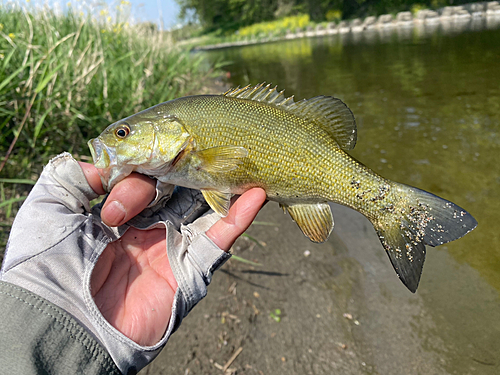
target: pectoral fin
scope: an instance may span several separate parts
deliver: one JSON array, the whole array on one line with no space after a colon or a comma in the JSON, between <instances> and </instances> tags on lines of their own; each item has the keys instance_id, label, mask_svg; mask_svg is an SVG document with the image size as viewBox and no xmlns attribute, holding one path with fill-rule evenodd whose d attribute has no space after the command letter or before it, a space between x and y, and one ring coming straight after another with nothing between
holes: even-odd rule
<instances>
[{"instance_id":1,"label":"pectoral fin","mask_svg":"<svg viewBox=\"0 0 500 375\"><path fill-rule=\"evenodd\" d=\"M247 150L243 147L235 146L219 146L197 151L196 155L201 162L200 168L208 172L212 172L217 173L230 171L234 169L243 162L244 159L248 154Z\"/></svg>"},{"instance_id":2,"label":"pectoral fin","mask_svg":"<svg viewBox=\"0 0 500 375\"><path fill-rule=\"evenodd\" d=\"M206 201L213 210L218 214L224 217L227 216L230 206L230 202L232 195L231 193L226 193L213 190L201 190L202 193Z\"/></svg>"},{"instance_id":3,"label":"pectoral fin","mask_svg":"<svg viewBox=\"0 0 500 375\"><path fill-rule=\"evenodd\" d=\"M323 242L327 240L334 226L332 211L327 203L317 203L315 204L297 204L289 205L281 204L281 206L285 211L289 213L292 218L297 224L304 234L306 236L313 242Z\"/></svg>"}]
</instances>

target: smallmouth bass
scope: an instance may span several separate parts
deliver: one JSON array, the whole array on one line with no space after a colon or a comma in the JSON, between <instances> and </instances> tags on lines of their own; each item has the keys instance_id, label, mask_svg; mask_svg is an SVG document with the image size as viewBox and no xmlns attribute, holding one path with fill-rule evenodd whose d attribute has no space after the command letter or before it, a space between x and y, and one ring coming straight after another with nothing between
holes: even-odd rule
<instances>
[{"instance_id":1,"label":"smallmouth bass","mask_svg":"<svg viewBox=\"0 0 500 375\"><path fill-rule=\"evenodd\" d=\"M356 124L352 112L341 100L327 96L319 96L297 102L268 85L261 85L232 89L221 95L203 95L178 98L152 107L108 126L99 137L88 141L94 162L100 173L104 188L109 191L116 183L134 171L155 177L159 184L177 185L201 190L210 207L222 216L227 214L232 194L240 194L252 187L264 188L269 200L278 202L297 224L304 234L314 242L322 242L327 240L333 228L333 217L328 202L336 202L357 210L371 221L400 279L410 291L415 292L418 286L426 253L425 245L437 246L459 238L475 228L478 223L469 213L453 203L419 189L385 179L347 154L356 144Z\"/></svg>"}]
</instances>

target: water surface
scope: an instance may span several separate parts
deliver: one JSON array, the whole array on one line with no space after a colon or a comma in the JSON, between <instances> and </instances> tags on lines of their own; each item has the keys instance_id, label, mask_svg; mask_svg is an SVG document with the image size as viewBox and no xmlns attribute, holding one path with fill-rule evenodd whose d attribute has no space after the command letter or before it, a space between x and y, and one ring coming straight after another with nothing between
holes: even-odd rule
<instances>
[{"instance_id":1,"label":"water surface","mask_svg":"<svg viewBox=\"0 0 500 375\"><path fill-rule=\"evenodd\" d=\"M230 73L229 84L236 86L270 81L298 99L329 94L342 99L352 110L358 123L358 143L352 155L385 177L421 188L450 200L467 209L480 223L477 229L458 241L436 248L428 248L428 259L417 294L424 302L435 324L432 329L418 328L419 317L415 316L415 331L420 335L429 336L428 351L442 351L443 358L449 357L443 366L447 373L497 373L500 369L500 248L499 244L500 212L500 30L467 31L458 33L433 32L411 29L406 31L322 37L226 49L208 53L209 59L231 61L227 69Z\"/></svg>"}]
</instances>

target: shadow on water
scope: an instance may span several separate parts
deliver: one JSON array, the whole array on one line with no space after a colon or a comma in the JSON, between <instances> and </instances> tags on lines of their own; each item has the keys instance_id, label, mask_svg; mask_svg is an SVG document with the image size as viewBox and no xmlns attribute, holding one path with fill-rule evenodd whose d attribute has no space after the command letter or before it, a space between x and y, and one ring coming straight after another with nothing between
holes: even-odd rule
<instances>
[{"instance_id":1,"label":"shadow on water","mask_svg":"<svg viewBox=\"0 0 500 375\"><path fill-rule=\"evenodd\" d=\"M449 32L442 26L434 33L419 28L381 33L348 34L227 49L208 53L209 58L229 60L230 85L254 84L265 81L275 83L300 99L322 94L340 97L352 110L358 122L358 143L352 155L385 177L424 189L459 204L473 214L479 223L478 229L461 239L436 249L428 249L428 259L418 294L423 302L422 313L414 317L415 332L422 337L427 350L443 354L443 368L450 373L496 373L500 367L500 240L500 165L498 158L500 147L500 68L500 29L473 31L474 25L469 24L468 32L454 29ZM419 325L423 315L432 317L433 325Z\"/></svg>"}]
</instances>

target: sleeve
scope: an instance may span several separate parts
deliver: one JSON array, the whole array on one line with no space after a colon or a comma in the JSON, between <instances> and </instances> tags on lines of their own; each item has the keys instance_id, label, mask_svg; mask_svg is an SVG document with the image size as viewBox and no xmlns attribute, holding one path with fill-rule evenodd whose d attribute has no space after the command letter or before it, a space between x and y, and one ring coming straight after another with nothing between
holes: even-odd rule
<instances>
[{"instance_id":1,"label":"sleeve","mask_svg":"<svg viewBox=\"0 0 500 375\"><path fill-rule=\"evenodd\" d=\"M104 347L68 313L44 299L20 287L0 281L0 367L4 373L23 375L39 374L49 372L55 375L60 374L117 375L121 373Z\"/></svg>"},{"instance_id":2,"label":"sleeve","mask_svg":"<svg viewBox=\"0 0 500 375\"><path fill-rule=\"evenodd\" d=\"M220 218L217 214L208 212L201 193L187 189L178 189L170 200L161 200L159 206L149 207L128 223L118 228L108 228L100 219L100 205L90 208L90 200L97 196L88 184L79 164L66 152L51 160L16 217L9 239L0 275L0 280L22 288L44 299L71 315L107 351L120 371L124 373L133 373L140 370L156 357L187 314L206 294L213 272L231 256L218 248L204 232ZM102 315L93 300L90 288L91 275L98 258L108 243L120 238L130 226L145 229L156 227L165 227L168 258L178 285L171 312L172 317L163 337L157 344L147 347L139 345L116 330Z\"/></svg>"}]
</instances>

